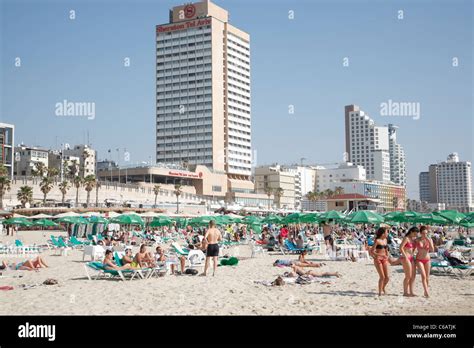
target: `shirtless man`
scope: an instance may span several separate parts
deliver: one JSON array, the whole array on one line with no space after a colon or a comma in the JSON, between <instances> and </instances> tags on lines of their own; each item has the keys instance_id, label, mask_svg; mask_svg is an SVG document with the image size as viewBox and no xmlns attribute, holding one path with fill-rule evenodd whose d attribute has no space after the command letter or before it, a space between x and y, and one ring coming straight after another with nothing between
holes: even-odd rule
<instances>
[{"instance_id":1,"label":"shirtless man","mask_svg":"<svg viewBox=\"0 0 474 348\"><path fill-rule=\"evenodd\" d=\"M289 276L293 277L297 275L309 275L315 277L323 277L334 276L339 278L341 275L337 272L318 272L311 270L306 271L302 268L295 265L293 265L292 268L292 272L289 272Z\"/></svg>"},{"instance_id":2,"label":"shirtless man","mask_svg":"<svg viewBox=\"0 0 474 348\"><path fill-rule=\"evenodd\" d=\"M205 266L204 272L200 275L205 277L209 266L210 258L213 257L213 277L217 268L218 257L219 253L219 249L218 242L222 240L221 232L215 227L216 225L214 220L211 220L209 224L209 228L204 236L204 240L208 243L207 248Z\"/></svg>"},{"instance_id":3,"label":"shirtless man","mask_svg":"<svg viewBox=\"0 0 474 348\"><path fill-rule=\"evenodd\" d=\"M144 244L142 244L139 251L135 256L134 261L140 265L140 267L145 267L149 266L153 267L155 266L155 262L153 256L148 253Z\"/></svg>"}]
</instances>

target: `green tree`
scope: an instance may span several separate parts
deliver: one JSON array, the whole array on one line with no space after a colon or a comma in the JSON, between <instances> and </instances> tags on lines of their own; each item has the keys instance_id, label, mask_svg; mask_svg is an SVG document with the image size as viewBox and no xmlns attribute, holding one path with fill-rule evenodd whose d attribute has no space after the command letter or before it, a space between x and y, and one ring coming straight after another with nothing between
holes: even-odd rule
<instances>
[{"instance_id":1,"label":"green tree","mask_svg":"<svg viewBox=\"0 0 474 348\"><path fill-rule=\"evenodd\" d=\"M79 203L79 188L82 186L83 180L79 175L77 175L73 177L72 182L73 185L76 189L76 193L75 206L78 207Z\"/></svg>"},{"instance_id":2,"label":"green tree","mask_svg":"<svg viewBox=\"0 0 474 348\"><path fill-rule=\"evenodd\" d=\"M70 185L68 181L64 181L59 184L59 189L62 195L62 202L64 205L65 199L65 197L70 187Z\"/></svg>"},{"instance_id":3,"label":"green tree","mask_svg":"<svg viewBox=\"0 0 474 348\"><path fill-rule=\"evenodd\" d=\"M29 186L23 186L21 187L20 187L17 194L17 198L20 202L23 208L25 208L26 204L27 203L31 203L33 199L33 188Z\"/></svg>"},{"instance_id":4,"label":"green tree","mask_svg":"<svg viewBox=\"0 0 474 348\"><path fill-rule=\"evenodd\" d=\"M273 189L267 186L264 189L264 191L268 198L268 210L272 209L271 208L271 203L270 198L273 193Z\"/></svg>"},{"instance_id":5,"label":"green tree","mask_svg":"<svg viewBox=\"0 0 474 348\"><path fill-rule=\"evenodd\" d=\"M89 207L90 197L90 193L94 188L96 184L96 179L94 175L87 175L83 180L83 184L85 189L87 193L86 204L87 207Z\"/></svg>"},{"instance_id":6,"label":"green tree","mask_svg":"<svg viewBox=\"0 0 474 348\"><path fill-rule=\"evenodd\" d=\"M280 188L276 188L274 192L274 196L278 198L278 208L281 209L281 198L284 194L284 192L283 188L279 187Z\"/></svg>"}]
</instances>

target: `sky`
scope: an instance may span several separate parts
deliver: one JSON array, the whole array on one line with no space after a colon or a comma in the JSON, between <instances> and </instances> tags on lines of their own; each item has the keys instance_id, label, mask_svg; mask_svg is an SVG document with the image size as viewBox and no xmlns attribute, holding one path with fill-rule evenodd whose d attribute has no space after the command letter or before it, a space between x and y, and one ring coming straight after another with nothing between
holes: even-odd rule
<instances>
[{"instance_id":1,"label":"sky","mask_svg":"<svg viewBox=\"0 0 474 348\"><path fill-rule=\"evenodd\" d=\"M457 152L462 160L474 161L473 77L473 2L469 0L344 0L214 0L215 3L229 11L231 24L249 33L251 37L252 145L256 155L256 164L285 163L320 163L342 163L344 150L344 105L357 104L379 125L398 124L398 142L404 147L407 159L407 193L410 198L418 198L418 174L432 164L446 159L448 153ZM155 25L168 23L168 10L185 1L151 0L0 0L0 122L14 123L16 127L15 143L59 149L61 143L76 144L88 142L97 150L99 159L110 158L122 164L134 164L155 158ZM95 118L56 116L56 105L64 100L95 103ZM420 117L381 115L381 103L389 102L413 102L420 106ZM124 157L125 149L130 154L128 163ZM128 57L130 66L123 66Z\"/></svg>"}]
</instances>

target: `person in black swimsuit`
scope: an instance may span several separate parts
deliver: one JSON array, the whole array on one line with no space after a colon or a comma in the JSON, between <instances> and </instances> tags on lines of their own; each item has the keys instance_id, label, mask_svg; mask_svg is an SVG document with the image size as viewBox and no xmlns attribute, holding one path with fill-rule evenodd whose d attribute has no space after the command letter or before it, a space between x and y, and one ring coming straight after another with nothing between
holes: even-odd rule
<instances>
[{"instance_id":1,"label":"person in black swimsuit","mask_svg":"<svg viewBox=\"0 0 474 348\"><path fill-rule=\"evenodd\" d=\"M222 240L222 236L220 232L216 227L214 219L209 222L209 228L204 236L204 240L208 242L207 250L206 255L205 267L204 272L200 275L205 277L209 266L211 256L213 260L213 275L214 277L217 267L219 251L219 247L218 242Z\"/></svg>"}]
</instances>

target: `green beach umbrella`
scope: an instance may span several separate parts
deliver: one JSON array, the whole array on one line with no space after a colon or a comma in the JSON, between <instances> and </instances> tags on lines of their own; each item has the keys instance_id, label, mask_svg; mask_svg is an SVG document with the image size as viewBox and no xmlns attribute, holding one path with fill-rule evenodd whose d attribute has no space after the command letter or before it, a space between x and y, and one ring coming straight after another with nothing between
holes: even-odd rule
<instances>
[{"instance_id":1,"label":"green beach umbrella","mask_svg":"<svg viewBox=\"0 0 474 348\"><path fill-rule=\"evenodd\" d=\"M97 224L108 224L109 222L109 220L103 217L99 216L91 216L86 220L90 223Z\"/></svg>"},{"instance_id":2,"label":"green beach umbrella","mask_svg":"<svg viewBox=\"0 0 474 348\"><path fill-rule=\"evenodd\" d=\"M280 223L283 219L282 217L274 214L271 214L263 218L262 222L267 223L272 223L272 224L276 223Z\"/></svg>"},{"instance_id":3,"label":"green beach umbrella","mask_svg":"<svg viewBox=\"0 0 474 348\"><path fill-rule=\"evenodd\" d=\"M319 219L323 221L330 220L343 220L345 219L345 215L338 211L332 210L333 211L326 212L320 215L319 218Z\"/></svg>"},{"instance_id":4,"label":"green beach umbrella","mask_svg":"<svg viewBox=\"0 0 474 348\"><path fill-rule=\"evenodd\" d=\"M72 216L68 217L64 217L57 220L58 222L72 224L88 224L89 222L88 220L82 217L75 217Z\"/></svg>"},{"instance_id":5,"label":"green beach umbrella","mask_svg":"<svg viewBox=\"0 0 474 348\"><path fill-rule=\"evenodd\" d=\"M21 217L13 217L2 221L2 224L7 225L29 226L33 225L31 224L33 223L29 221L25 218Z\"/></svg>"},{"instance_id":6,"label":"green beach umbrella","mask_svg":"<svg viewBox=\"0 0 474 348\"><path fill-rule=\"evenodd\" d=\"M308 213L302 215L304 216L300 217L300 221L306 223L316 223L320 221L319 218L319 214L317 213Z\"/></svg>"},{"instance_id":7,"label":"green beach umbrella","mask_svg":"<svg viewBox=\"0 0 474 348\"><path fill-rule=\"evenodd\" d=\"M383 215L385 221L394 221L393 219L399 216L402 213L399 211L392 211Z\"/></svg>"},{"instance_id":8,"label":"green beach umbrella","mask_svg":"<svg viewBox=\"0 0 474 348\"><path fill-rule=\"evenodd\" d=\"M143 219L139 216L135 214L123 214L118 216L111 219L110 222L113 223L117 223L123 225L144 225L144 223Z\"/></svg>"},{"instance_id":9,"label":"green beach umbrella","mask_svg":"<svg viewBox=\"0 0 474 348\"><path fill-rule=\"evenodd\" d=\"M35 226L50 227L54 227L58 226L58 224L48 219L40 219L33 222L34 227Z\"/></svg>"},{"instance_id":10,"label":"green beach umbrella","mask_svg":"<svg viewBox=\"0 0 474 348\"><path fill-rule=\"evenodd\" d=\"M360 223L379 224L383 222L384 222L384 217L376 213L369 211L356 211L350 218L350 222L356 224Z\"/></svg>"},{"instance_id":11,"label":"green beach umbrella","mask_svg":"<svg viewBox=\"0 0 474 348\"><path fill-rule=\"evenodd\" d=\"M158 217L153 219L149 226L152 227L159 227L166 226L170 225L173 221L173 220L166 216L160 216Z\"/></svg>"},{"instance_id":12,"label":"green beach umbrella","mask_svg":"<svg viewBox=\"0 0 474 348\"><path fill-rule=\"evenodd\" d=\"M433 213L424 213L420 214L416 217L412 219L412 222L416 223L429 224L445 224L449 223L449 221L443 217L439 215L437 215Z\"/></svg>"},{"instance_id":13,"label":"green beach umbrella","mask_svg":"<svg viewBox=\"0 0 474 348\"><path fill-rule=\"evenodd\" d=\"M418 217L421 214L413 211L403 211L405 212L400 212L392 218L388 220L399 222L411 222Z\"/></svg>"},{"instance_id":14,"label":"green beach umbrella","mask_svg":"<svg viewBox=\"0 0 474 348\"><path fill-rule=\"evenodd\" d=\"M434 213L440 216L441 216L446 219L451 223L453 224L457 224L461 222L465 217L466 219L466 215L457 211L458 210L444 210L442 211L436 212Z\"/></svg>"},{"instance_id":15,"label":"green beach umbrella","mask_svg":"<svg viewBox=\"0 0 474 348\"><path fill-rule=\"evenodd\" d=\"M254 223L259 223L263 220L262 219L256 216L252 215L247 215L249 216L245 216L242 220L243 223L251 224Z\"/></svg>"}]
</instances>

